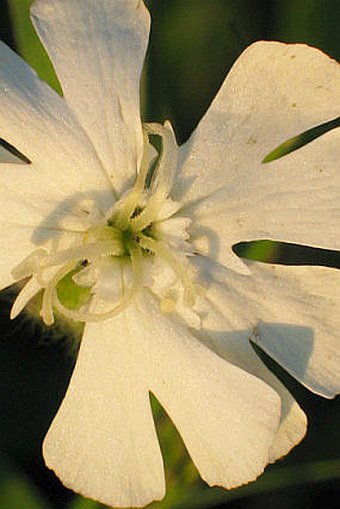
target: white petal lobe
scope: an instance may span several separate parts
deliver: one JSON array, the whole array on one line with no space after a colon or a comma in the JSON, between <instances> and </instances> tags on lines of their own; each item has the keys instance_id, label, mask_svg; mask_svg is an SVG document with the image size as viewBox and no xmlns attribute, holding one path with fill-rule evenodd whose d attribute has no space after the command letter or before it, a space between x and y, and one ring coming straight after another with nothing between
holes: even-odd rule
<instances>
[{"instance_id":1,"label":"white petal lobe","mask_svg":"<svg viewBox=\"0 0 340 509\"><path fill-rule=\"evenodd\" d=\"M340 155L340 129L337 128L290 154L268 164L259 165L253 164L241 180L236 180L205 199L193 205L187 212L194 217L192 233L199 243L203 237L209 240L206 254L230 267L228 252L236 242L266 239L307 245L328 249L340 249L340 211L339 207L340 173L337 168ZM212 245L216 249L211 253Z\"/></svg>"},{"instance_id":2,"label":"white petal lobe","mask_svg":"<svg viewBox=\"0 0 340 509\"><path fill-rule=\"evenodd\" d=\"M340 113L340 68L339 64L317 49L301 44L287 44L261 41L251 45L243 52L230 71L208 110L190 139L180 148L179 167L179 177L173 195L175 199L180 199L185 193L186 198L194 200L209 195L225 185L241 179L258 168L264 158L286 140L318 125L338 117Z\"/></svg>"},{"instance_id":3,"label":"white petal lobe","mask_svg":"<svg viewBox=\"0 0 340 509\"><path fill-rule=\"evenodd\" d=\"M143 342L149 342L152 370L150 388L168 413L184 440L186 446L203 479L211 485L219 485L230 488L254 480L261 473L268 462L269 450L278 425L280 404L277 394L268 386L258 379L221 359L203 345L177 322L160 313L157 303L150 299L140 300L135 311L136 319L143 324L144 334Z\"/></svg>"},{"instance_id":4,"label":"white petal lobe","mask_svg":"<svg viewBox=\"0 0 340 509\"><path fill-rule=\"evenodd\" d=\"M134 331L129 325L127 318L122 312L116 319L86 326L76 366L64 400L44 441L43 453L47 465L55 471L65 485L87 497L95 499L114 507L143 506L155 499L163 498L165 489L162 459L152 418L148 392L147 380L148 372L144 372L145 364L139 361L145 357L146 352L141 350L142 345L135 342Z\"/></svg>"},{"instance_id":5,"label":"white petal lobe","mask_svg":"<svg viewBox=\"0 0 340 509\"><path fill-rule=\"evenodd\" d=\"M264 381L276 391L281 399L281 411L280 424L270 449L270 461L274 461L288 453L292 448L300 442L306 433L307 425L306 416L292 396L275 375L270 371L256 354L249 341L256 319L253 315L253 302L247 301L247 314L244 313L244 304L242 300L247 286L253 284L253 277L244 278L245 288L240 283L240 297L232 291L232 273L229 283L230 293L224 288L217 284L212 285L209 290L206 299L201 303L202 307L200 311L203 317L202 330L198 333L201 340L220 356L227 361Z\"/></svg>"},{"instance_id":6,"label":"white petal lobe","mask_svg":"<svg viewBox=\"0 0 340 509\"><path fill-rule=\"evenodd\" d=\"M33 167L38 170L38 175L42 180L41 185L46 185L43 179L50 179L49 188L59 187L59 195L68 196L77 192L93 193L99 202L107 203L108 194L112 204L112 191L109 187L109 181L86 135L73 114L64 100L36 75L36 73L17 55L0 40L0 124L1 138L16 148L30 160L33 165L22 165L22 171L28 171Z\"/></svg>"},{"instance_id":7,"label":"white petal lobe","mask_svg":"<svg viewBox=\"0 0 340 509\"><path fill-rule=\"evenodd\" d=\"M38 0L32 8L32 19L39 35L53 63L62 87L65 99L75 113L92 142L117 193L122 191L136 174L143 153L143 142L139 106L139 91L141 71L148 38L149 20L148 12L141 0L55 0L51 2L44 0Z\"/></svg>"},{"instance_id":8,"label":"white petal lobe","mask_svg":"<svg viewBox=\"0 0 340 509\"><path fill-rule=\"evenodd\" d=\"M230 338L250 339L271 356L299 381L312 391L325 397L333 397L340 392L340 373L339 368L340 356L338 332L340 326L338 308L340 304L340 275L337 270L325 267L272 265L258 262L246 261L253 275L249 276L229 272L227 280L225 273L215 274L216 279L221 281L218 286L212 284L206 296L218 307L227 310L224 321L221 325L221 332L229 321L229 326L225 331ZM210 317L207 323L208 331L210 327L209 323ZM245 300L247 305L245 314Z\"/></svg>"}]
</instances>

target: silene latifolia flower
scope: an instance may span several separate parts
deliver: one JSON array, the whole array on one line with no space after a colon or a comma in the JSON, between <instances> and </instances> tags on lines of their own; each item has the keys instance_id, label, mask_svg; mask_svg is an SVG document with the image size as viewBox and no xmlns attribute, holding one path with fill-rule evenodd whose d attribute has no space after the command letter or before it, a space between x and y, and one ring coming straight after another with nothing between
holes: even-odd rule
<instances>
[{"instance_id":1,"label":"silene latifolia flower","mask_svg":"<svg viewBox=\"0 0 340 509\"><path fill-rule=\"evenodd\" d=\"M142 506L165 495L163 464L150 406L149 393L153 393L174 422L202 478L209 484L231 488L256 479L267 464L286 454L305 434L306 418L290 394L258 358L251 345L252 340L313 392L331 398L339 391L339 331L340 279L338 271L323 267L269 265L239 259L231 249L239 241L266 239L340 250L340 129L335 129L292 153L265 165L262 159L287 139L340 115L340 66L318 50L305 46L261 41L250 46L238 59L192 137L178 148L170 122L142 124L139 111L140 76L149 34L149 15L141 0L36 0L32 10L33 23L51 59L62 86L63 97L52 91L7 45L0 45L0 136L29 159L30 165L15 159L0 164L1 287L24 281L10 314L14 319L36 293L42 292L41 317L46 324L53 324L55 309L70 319L86 322L78 359L65 397L44 441L43 456L65 485L82 494L113 506ZM68 277L73 292L81 289L86 295L80 307L71 310L58 296L58 283ZM159 153L150 145L150 138L159 138Z\"/></svg>"}]
</instances>

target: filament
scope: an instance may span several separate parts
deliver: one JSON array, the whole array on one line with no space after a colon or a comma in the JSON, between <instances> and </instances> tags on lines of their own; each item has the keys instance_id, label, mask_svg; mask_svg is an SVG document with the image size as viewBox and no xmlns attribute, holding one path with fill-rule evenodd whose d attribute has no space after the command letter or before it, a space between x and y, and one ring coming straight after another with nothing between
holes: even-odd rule
<instances>
[{"instance_id":1,"label":"filament","mask_svg":"<svg viewBox=\"0 0 340 509\"><path fill-rule=\"evenodd\" d=\"M133 282L131 286L118 302L109 311L97 313L85 312L70 309L65 307L60 301L57 294L56 288L54 285L52 299L53 297L53 303L56 308L67 317L75 321L94 322L98 322L112 318L121 312L129 306L141 283L142 275L142 262L143 257L141 249L137 247L131 249L131 262L133 274Z\"/></svg>"},{"instance_id":2,"label":"filament","mask_svg":"<svg viewBox=\"0 0 340 509\"><path fill-rule=\"evenodd\" d=\"M154 255L161 258L172 270L183 287L183 304L191 308L195 304L200 286L194 281L193 272L187 259L187 251L180 251L179 255L173 254L167 243L154 237L162 237L161 228L157 229L157 222L168 219L178 211L177 204L169 198L176 172L178 147L170 122L166 121L163 125L151 123L144 124L143 135L144 149L139 171L133 188L112 207L110 217L105 225L103 216L97 224L89 227L89 222L85 224L81 244L58 250L60 238L50 245L50 251L39 247L13 269L12 276L18 280L32 276L20 292L12 307L11 317L17 316L26 304L40 289L44 289L40 314L46 326L54 323L54 308L68 318L83 322L97 322L111 319L129 306L143 283L143 267L145 256ZM132 283L125 286L122 272L122 290L116 301L108 302L108 310L102 312L91 308L91 300L77 309L70 309L62 303L58 294L58 285L60 281L80 266L80 262L86 261L87 268L92 272L81 275L83 271L78 272L72 279L74 285L83 286L91 289L92 294L96 292L95 277L100 269L101 259L110 259L111 256L121 261L123 270L126 258L131 265ZM151 157L150 135L160 136L162 144L150 185L147 184ZM175 311L178 297L171 298L170 294L160 300L160 308L163 313ZM186 219L180 228L178 245L182 247L184 236L188 221ZM115 270L114 263L111 270ZM80 274L78 283L77 274Z\"/></svg>"},{"instance_id":3,"label":"filament","mask_svg":"<svg viewBox=\"0 0 340 509\"><path fill-rule=\"evenodd\" d=\"M140 238L140 246L154 253L159 256L166 261L178 276L183 284L184 292L184 304L190 307L194 306L196 300L197 294L196 284L195 284L188 271L186 265L180 263L171 253L168 248L158 241L158 242L151 238L141 235Z\"/></svg>"}]
</instances>

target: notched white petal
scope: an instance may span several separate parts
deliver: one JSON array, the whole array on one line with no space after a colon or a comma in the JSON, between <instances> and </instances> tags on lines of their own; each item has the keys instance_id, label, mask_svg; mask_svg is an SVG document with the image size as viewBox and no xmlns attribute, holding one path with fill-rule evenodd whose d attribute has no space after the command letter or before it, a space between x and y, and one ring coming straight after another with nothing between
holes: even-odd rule
<instances>
[{"instance_id":1,"label":"notched white petal","mask_svg":"<svg viewBox=\"0 0 340 509\"><path fill-rule=\"evenodd\" d=\"M13 222L8 204L19 202L20 220L29 226L22 240L17 226L11 239L19 241L20 264L11 248L4 247L0 276L15 259L14 279L32 276L13 304L11 318L15 317L43 286L42 316L46 324L52 324L54 306L70 318L97 322L86 325L77 363L67 393L43 443L44 459L68 488L112 506L143 506L165 494L163 464L150 407L149 391L153 392L176 425L197 468L208 484L232 488L256 479L268 463L287 453L305 434L306 418L291 396L259 361L248 344L251 338L307 387L329 398L340 391L338 346L336 342L339 279L330 269L273 267L243 262L231 251L234 242L263 238L299 242L305 239L314 245L338 247L339 233L334 210L338 210L338 174L339 130L335 130L313 144L276 165L261 166L262 158L279 137L291 135L333 117L339 96L340 68L319 52L305 46L263 42L251 46L239 59L193 137L179 152L171 125L146 124L143 134L139 111L139 80L148 37L149 15L141 0L38 0L33 6L33 21L57 70L64 92L63 99L53 92L8 48L0 44L0 126L6 137L33 160L30 174L12 163L12 175L0 174L3 197L0 211L3 222L0 232L3 241ZM83 310L68 310L57 297L57 284L81 265L88 265L73 277L74 284L91 288L92 296ZM148 134L162 137L162 150L150 182L146 185L151 159ZM209 272L209 256L219 265L223 278ZM42 264L38 243L48 247ZM191 259L202 260L200 272ZM248 75L254 86L243 87ZM324 225L332 224L325 234Z\"/></svg>"},{"instance_id":2,"label":"notched white petal","mask_svg":"<svg viewBox=\"0 0 340 509\"><path fill-rule=\"evenodd\" d=\"M260 171L262 161L265 156L283 142L305 131L339 116L340 90L340 68L339 64L317 49L301 44L288 44L261 41L249 46L240 56L230 71L208 110L191 137L180 149L179 157L178 176L173 192L173 198L181 200L184 196L191 200L204 197L235 181L242 187L249 172Z\"/></svg>"},{"instance_id":3,"label":"notched white petal","mask_svg":"<svg viewBox=\"0 0 340 509\"><path fill-rule=\"evenodd\" d=\"M223 360L203 345L179 322L160 312L156 301L150 297L139 300L135 310L134 323L143 323L144 328L142 341L150 347L150 388L167 411L180 433L190 454L202 477L211 485L217 484L229 488L254 480L263 470L269 459L269 450L279 422L280 406L279 396L263 382Z\"/></svg>"},{"instance_id":4,"label":"notched white petal","mask_svg":"<svg viewBox=\"0 0 340 509\"><path fill-rule=\"evenodd\" d=\"M143 506L164 496L165 488L162 459L154 426L150 405L147 382L149 374L148 350L139 339L134 337L135 329L130 326L130 319L123 312L114 319L86 326L76 366L63 402L45 438L43 449L44 458L49 468L53 469L65 485L87 497L96 499L105 504L116 507Z\"/></svg>"},{"instance_id":5,"label":"notched white petal","mask_svg":"<svg viewBox=\"0 0 340 509\"><path fill-rule=\"evenodd\" d=\"M98 197L100 192L113 196L107 176L104 172L89 140L74 115L70 110L64 98L60 96L38 77L34 71L15 53L0 41L0 98L1 102L0 117L0 125L1 137L25 155L39 171L38 175L41 179L42 195L48 190L59 187L59 196L65 197L78 191L92 193ZM47 177L50 182L42 184ZM34 190L34 183L30 186Z\"/></svg>"},{"instance_id":6,"label":"notched white petal","mask_svg":"<svg viewBox=\"0 0 340 509\"><path fill-rule=\"evenodd\" d=\"M239 330L279 363L301 383L314 392L328 398L333 397L340 392L340 384L338 332L340 326L338 308L340 304L339 290L340 286L340 274L338 270L325 267L273 265L247 261L252 273L250 278L232 272L226 282L216 271L212 272L214 278L219 278L220 290L216 294L216 288L213 284L206 294L215 303L222 302L227 311L225 320L229 320L232 329ZM244 306L247 301L246 313Z\"/></svg>"},{"instance_id":7,"label":"notched white petal","mask_svg":"<svg viewBox=\"0 0 340 509\"><path fill-rule=\"evenodd\" d=\"M193 205L186 211L190 217L194 218L191 228L193 237L199 248L204 241L213 258L226 265L228 261L226 257L231 246L239 242L266 239L283 242L299 244L326 249L340 249L340 211L339 206L340 174L338 170L338 163L340 156L340 129L336 128L296 151L282 158L262 166L250 165L247 174L242 177L242 181L238 180L226 185L215 193Z\"/></svg>"},{"instance_id":8,"label":"notched white petal","mask_svg":"<svg viewBox=\"0 0 340 509\"><path fill-rule=\"evenodd\" d=\"M307 420L305 415L292 396L273 373L269 370L255 352L249 341L253 327L252 324L256 323L256 316L254 316L251 301L247 301L247 311L245 315L244 300L245 288L240 285L240 294L233 290L232 280L236 275L231 274L227 286L228 290L219 284L213 283L209 289L204 299L200 300L199 311L203 318L201 331L195 332L199 339L220 356L227 361L262 380L275 390L281 399L281 410L280 423L271 445L269 458L271 462L285 455L302 440L306 432ZM246 278L244 283L252 285L252 278Z\"/></svg>"},{"instance_id":9,"label":"notched white petal","mask_svg":"<svg viewBox=\"0 0 340 509\"><path fill-rule=\"evenodd\" d=\"M34 25L51 59L62 87L64 96L92 143L117 194L125 190L135 176L142 158L143 148L143 139L139 107L140 101L139 97L140 77L149 34L149 14L142 0L56 0L52 2L41 0L33 4L31 13Z\"/></svg>"}]
</instances>

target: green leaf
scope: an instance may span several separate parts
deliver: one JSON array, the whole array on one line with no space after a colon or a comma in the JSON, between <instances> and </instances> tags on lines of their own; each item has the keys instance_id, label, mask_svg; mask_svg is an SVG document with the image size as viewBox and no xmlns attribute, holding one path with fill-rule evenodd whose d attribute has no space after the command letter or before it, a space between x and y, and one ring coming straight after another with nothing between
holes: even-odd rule
<instances>
[{"instance_id":1,"label":"green leaf","mask_svg":"<svg viewBox=\"0 0 340 509\"><path fill-rule=\"evenodd\" d=\"M275 467L271 468L255 482L233 490L227 491L217 487L190 491L179 501L171 506L171 509L185 509L189 507L192 509L207 509L216 505L249 496L264 494L282 489L286 489L302 485L333 480L340 481L340 460L328 460L324 461L319 461L282 468ZM163 507L160 504L159 508Z\"/></svg>"},{"instance_id":2,"label":"green leaf","mask_svg":"<svg viewBox=\"0 0 340 509\"><path fill-rule=\"evenodd\" d=\"M50 509L49 504L44 500L38 492L24 475L23 473L17 471L7 463L5 459L0 456L0 507L4 509Z\"/></svg>"},{"instance_id":3,"label":"green leaf","mask_svg":"<svg viewBox=\"0 0 340 509\"><path fill-rule=\"evenodd\" d=\"M316 139L326 133L333 129L340 127L340 117L337 118L319 125L310 129L299 135L295 136L284 142L279 146L272 151L263 159L262 163L268 163L272 161L280 158L300 148Z\"/></svg>"}]
</instances>

